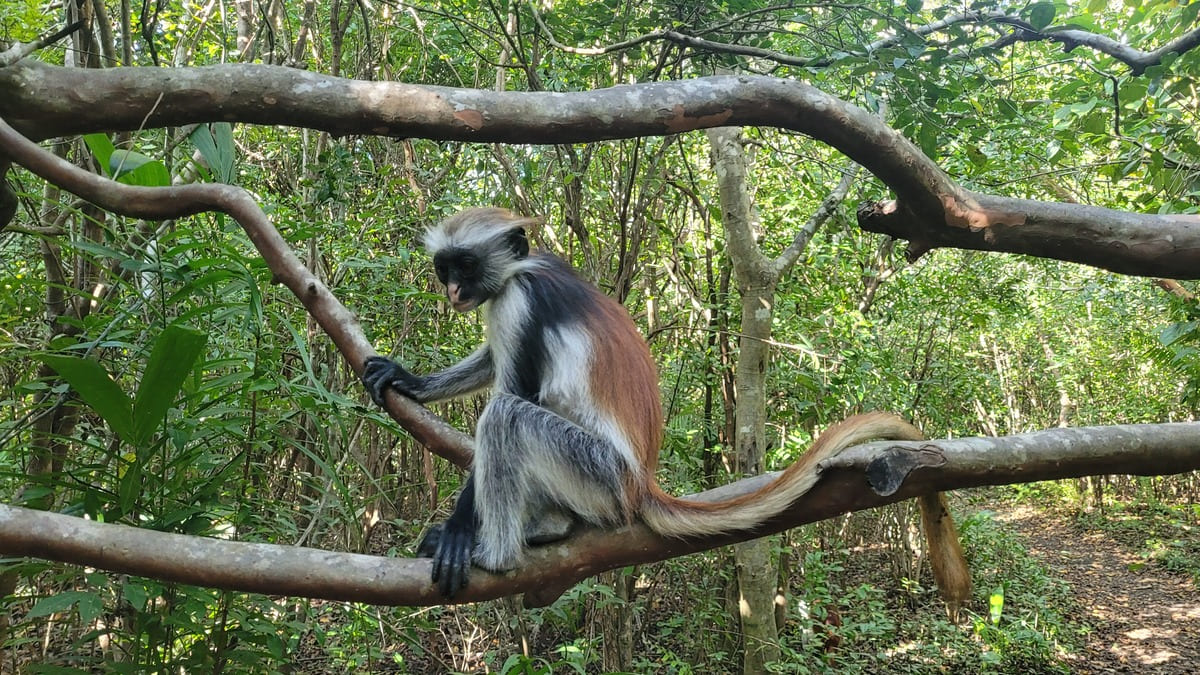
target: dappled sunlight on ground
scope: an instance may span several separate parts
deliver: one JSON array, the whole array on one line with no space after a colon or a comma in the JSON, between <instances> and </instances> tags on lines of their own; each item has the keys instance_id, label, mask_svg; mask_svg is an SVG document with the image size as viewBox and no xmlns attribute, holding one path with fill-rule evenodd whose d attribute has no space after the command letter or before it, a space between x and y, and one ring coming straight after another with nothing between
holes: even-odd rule
<instances>
[{"instance_id":1,"label":"dappled sunlight on ground","mask_svg":"<svg viewBox=\"0 0 1200 675\"><path fill-rule=\"evenodd\" d=\"M1049 569L1069 583L1074 591L1079 605L1073 618L1092 627L1092 631L1083 650L1079 672L1190 673L1200 672L1200 592L1190 578L1161 569L1101 531L1080 532L1066 517L1024 506L1011 506L998 510L997 520L1010 526L1023 536L1031 553L1043 561Z\"/></svg>"}]
</instances>

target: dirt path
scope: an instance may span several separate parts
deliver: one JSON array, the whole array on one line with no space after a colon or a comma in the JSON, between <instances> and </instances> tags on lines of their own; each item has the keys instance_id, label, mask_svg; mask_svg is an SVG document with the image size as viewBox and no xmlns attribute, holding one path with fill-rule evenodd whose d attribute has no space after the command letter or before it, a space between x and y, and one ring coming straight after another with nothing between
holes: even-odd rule
<instances>
[{"instance_id":1,"label":"dirt path","mask_svg":"<svg viewBox=\"0 0 1200 675\"><path fill-rule=\"evenodd\" d=\"M1029 551L1070 584L1076 595L1079 607L1072 619L1092 627L1075 668L1078 673L1125 673L1188 674L1200 672L1200 592L1187 577L1167 572L1150 564L1141 567L1142 559L1102 531L1081 532L1062 516L1015 505L997 510L997 519L1013 528L1026 540Z\"/></svg>"}]
</instances>

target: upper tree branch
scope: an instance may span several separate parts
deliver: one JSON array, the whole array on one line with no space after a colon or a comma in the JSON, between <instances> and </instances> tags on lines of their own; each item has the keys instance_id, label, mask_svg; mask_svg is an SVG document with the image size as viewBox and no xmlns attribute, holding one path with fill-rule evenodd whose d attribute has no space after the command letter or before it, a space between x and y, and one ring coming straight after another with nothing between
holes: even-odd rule
<instances>
[{"instance_id":1,"label":"upper tree branch","mask_svg":"<svg viewBox=\"0 0 1200 675\"><path fill-rule=\"evenodd\" d=\"M1038 202L976 193L961 187L907 140L872 114L800 82L766 77L726 76L622 86L587 92L506 92L349 80L275 66L231 65L179 69L123 68L92 70L58 68L25 61L0 70L0 115L33 138L106 130L128 130L220 120L304 126L339 134L373 134L461 141L557 144L676 133L718 126L773 126L801 132L832 145L878 177L896 193L897 202L869 205L859 220L864 228L912 240L914 253L945 246L1023 253L1094 265L1122 273L1157 277L1200 278L1200 216L1134 214L1081 205Z\"/></svg>"},{"instance_id":2,"label":"upper tree branch","mask_svg":"<svg viewBox=\"0 0 1200 675\"><path fill-rule=\"evenodd\" d=\"M14 43L7 49L0 53L0 67L5 67L16 63L32 53L52 44L83 27L85 23L81 20L72 23L50 34L40 37L29 43Z\"/></svg>"},{"instance_id":3,"label":"upper tree branch","mask_svg":"<svg viewBox=\"0 0 1200 675\"><path fill-rule=\"evenodd\" d=\"M1107 473L1161 474L1200 468L1200 424L1165 425L1057 430L1020 437L874 445L847 452L830 463L826 477L789 512L753 531L692 540L662 539L641 525L605 532L587 532L567 542L533 551L528 565L508 575L476 574L458 601L469 602L525 591L531 604L545 604L579 580L606 569L680 555L759 536L801 524L926 493L960 487ZM167 534L10 507L0 507L0 549L9 555L29 555L171 580L237 590L398 604L442 604L429 578L429 561L388 559ZM150 219L176 218L209 210L227 213L242 225L276 277L294 293L357 370L372 351L353 316L305 269L247 192L234 186L211 184L150 188L121 185L87 172L38 148L0 120L0 154L47 180L115 213ZM907 142L868 114L808 88L776 80L728 78L656 88L634 87L569 97L586 103L591 95L603 103L615 96L628 102L607 112L637 110L650 118L625 120L628 125L686 126L750 115L736 97L711 99L713 87L762 86L763 100L780 116L851 149L862 149L851 137L866 130L881 148ZM426 129L446 134L464 134L463 123L475 133L513 133L503 124L492 130L480 109L455 106L452 97L461 92L466 101L512 103L511 97L461 90L410 89ZM469 440L415 404L393 394L388 406L405 427L435 451L466 464ZM920 198L923 184L957 189L919 153L863 163L894 177L908 195ZM700 495L698 499L720 499L754 490L766 477L759 476ZM710 107L699 110L684 105L679 88L710 96ZM904 159L926 165L927 172L905 177L896 163ZM362 87L366 84L319 77L316 81L332 87ZM544 96L524 95L516 103L544 102ZM256 68L251 72L293 74L297 71ZM162 95L172 111L177 94ZM786 106L801 103L801 117Z\"/></svg>"},{"instance_id":4,"label":"upper tree branch","mask_svg":"<svg viewBox=\"0 0 1200 675\"><path fill-rule=\"evenodd\" d=\"M1068 52L1082 46L1110 56L1127 65L1135 75L1140 75L1148 67L1159 64L1168 53L1184 54L1200 44L1200 27L1153 50L1143 51L1105 35L1074 28L1052 26L1039 30L1021 18L998 11L981 11L969 10L948 15L938 20L918 26L897 25L894 35L875 41L858 50L847 50L848 54L869 55L881 49L898 45L912 35L924 38L957 25L969 24L1009 26L1014 30L991 46L997 47L1018 41L1025 42L1049 41L1061 43ZM707 52L747 56L780 64L808 68L826 68L836 63L837 59L830 56L802 57L763 48L706 39L698 36L707 29L697 30L692 34L670 29L660 29L613 44L596 47L574 47L558 41L537 10L532 8L538 26L550 44L561 51L580 55L595 56L624 51L648 42L664 41ZM794 11L794 6L787 5L777 9Z\"/></svg>"},{"instance_id":5,"label":"upper tree branch","mask_svg":"<svg viewBox=\"0 0 1200 675\"><path fill-rule=\"evenodd\" d=\"M849 449L827 464L817 485L785 513L756 530L706 538L663 539L641 524L608 531L588 530L564 542L530 549L524 567L501 576L475 570L469 585L453 601L472 602L525 592L528 605L546 605L575 583L604 570L675 557L765 535L803 524L932 492L964 487L1115 473L1149 475L1177 473L1200 468L1200 423L1056 429L1002 438L975 438L908 443L880 442ZM162 579L231 590L399 605L430 605L446 603L429 581L429 559L400 559L322 551L308 548L220 540L159 532L0 505L0 549L7 555L25 555ZM700 500L719 500L750 492L774 477L767 473L693 496Z\"/></svg>"}]
</instances>

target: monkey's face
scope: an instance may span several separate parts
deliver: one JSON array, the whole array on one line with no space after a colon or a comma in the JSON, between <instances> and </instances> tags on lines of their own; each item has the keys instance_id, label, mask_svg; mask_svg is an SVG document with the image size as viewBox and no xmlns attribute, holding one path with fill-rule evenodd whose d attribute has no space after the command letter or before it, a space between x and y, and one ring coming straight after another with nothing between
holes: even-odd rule
<instances>
[{"instance_id":1,"label":"monkey's face","mask_svg":"<svg viewBox=\"0 0 1200 675\"><path fill-rule=\"evenodd\" d=\"M529 247L523 224L529 220L516 218L503 209L470 209L447 219L427 233L425 239L426 247L433 256L435 271L439 280L445 285L447 298L457 312L468 312L501 293L508 280L520 270L522 262L529 254Z\"/></svg>"},{"instance_id":2,"label":"monkey's face","mask_svg":"<svg viewBox=\"0 0 1200 675\"><path fill-rule=\"evenodd\" d=\"M454 248L449 250L439 252L434 258L435 272L440 282L444 284L447 298L451 305L456 311L464 313L473 310L489 298L491 294L485 286L481 274L480 259L468 250Z\"/></svg>"}]
</instances>

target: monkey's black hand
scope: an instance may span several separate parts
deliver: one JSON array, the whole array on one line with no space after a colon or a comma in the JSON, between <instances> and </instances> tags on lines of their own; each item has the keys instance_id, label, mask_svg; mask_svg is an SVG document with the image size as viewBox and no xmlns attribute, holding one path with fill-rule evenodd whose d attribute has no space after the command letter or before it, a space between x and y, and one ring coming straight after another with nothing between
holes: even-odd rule
<instances>
[{"instance_id":1,"label":"monkey's black hand","mask_svg":"<svg viewBox=\"0 0 1200 675\"><path fill-rule=\"evenodd\" d=\"M475 531L473 526L459 526L452 518L443 523L433 526L424 536L417 549L417 556L433 558L431 581L438 584L439 592L447 598L453 598L456 593L467 585L475 542Z\"/></svg>"},{"instance_id":2,"label":"monkey's black hand","mask_svg":"<svg viewBox=\"0 0 1200 675\"><path fill-rule=\"evenodd\" d=\"M411 373L397 363L385 357L379 356L372 356L365 361L362 377L364 384L373 401L380 407L384 407L384 397L386 389L390 387L402 394L415 400L422 401L418 394L424 379Z\"/></svg>"}]
</instances>

